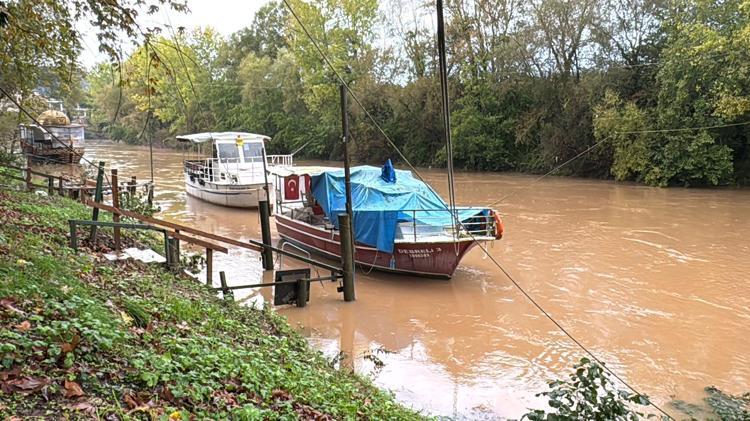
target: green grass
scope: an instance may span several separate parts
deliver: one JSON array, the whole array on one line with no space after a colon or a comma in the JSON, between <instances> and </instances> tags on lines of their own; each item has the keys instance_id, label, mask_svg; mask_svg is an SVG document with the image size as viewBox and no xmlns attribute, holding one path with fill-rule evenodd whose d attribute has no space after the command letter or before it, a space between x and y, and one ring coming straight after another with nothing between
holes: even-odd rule
<instances>
[{"instance_id":1,"label":"green grass","mask_svg":"<svg viewBox=\"0 0 750 421\"><path fill-rule=\"evenodd\" d=\"M237 419L347 419L415 419L420 415L396 403L391 395L374 387L369 380L335 369L274 311L249 309L216 298L213 292L192 278L172 274L161 266L127 262L108 262L97 253L83 249L76 255L67 246L68 219L90 219L90 210L68 199L0 190L0 387L0 416L144 419L232 418ZM141 234L126 241L160 244L160 239ZM107 231L102 229L102 238L107 242Z\"/></svg>"}]
</instances>

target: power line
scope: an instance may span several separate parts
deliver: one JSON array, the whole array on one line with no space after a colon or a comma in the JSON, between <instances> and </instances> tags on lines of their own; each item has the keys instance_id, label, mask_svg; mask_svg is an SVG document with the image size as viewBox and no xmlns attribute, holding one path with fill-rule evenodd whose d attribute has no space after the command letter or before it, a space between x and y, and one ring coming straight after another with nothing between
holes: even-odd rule
<instances>
[{"instance_id":1,"label":"power line","mask_svg":"<svg viewBox=\"0 0 750 421\"><path fill-rule=\"evenodd\" d=\"M619 375L612 370L597 356L570 333L529 294L516 280L495 258L487 249L483 244L478 241L471 231L467 229L463 222L458 221L462 228L468 233L472 240L511 282L532 304L564 334L581 349L599 364L606 371L618 380L629 389L636 394L640 396L646 396L619 376ZM649 404L670 419L675 420L672 416L649 399L647 399Z\"/></svg>"},{"instance_id":2,"label":"power line","mask_svg":"<svg viewBox=\"0 0 750 421\"><path fill-rule=\"evenodd\" d=\"M7 92L4 88L0 87L0 92L6 96L18 109L37 125L50 135L52 138L65 148L69 150L73 154L79 157L79 160L82 160L92 166L98 168L100 165L96 165L85 157L84 155L77 151L71 146L65 143L56 136L52 131L48 130L35 118L18 102ZM108 183L110 183L109 179L104 171L104 175Z\"/></svg>"},{"instance_id":3,"label":"power line","mask_svg":"<svg viewBox=\"0 0 750 421\"><path fill-rule=\"evenodd\" d=\"M524 296L546 317L560 330L587 354L600 364L603 368L636 394L643 395L626 382L610 369L592 352L573 336L558 322L535 300L526 292L507 270L505 270L487 250L466 228L460 220L459 224L468 232L472 239L491 259L495 264ZM398 148L385 133L369 112L355 95L310 34L287 0L283 0L290 12L295 18L320 55L337 77L375 126L407 164L408 164L418 178L424 180L414 166L413 167ZM671 419L675 419L658 406L649 400L649 404L653 406L660 412ZM597 145L603 143L604 139L573 158L581 156ZM569 160L564 165L573 161Z\"/></svg>"},{"instance_id":4,"label":"power line","mask_svg":"<svg viewBox=\"0 0 750 421\"><path fill-rule=\"evenodd\" d=\"M750 120L744 122L732 123L691 127L667 129L652 129L616 132L595 143L576 155L525 185L504 196L487 206L490 207L502 202L508 198L513 196L525 189L530 187L560 169L576 160L598 146L607 141L612 139L616 134L638 134L661 133L668 133L715 129L750 125Z\"/></svg>"},{"instance_id":5,"label":"power line","mask_svg":"<svg viewBox=\"0 0 750 421\"><path fill-rule=\"evenodd\" d=\"M403 160L423 182L424 180L415 168L385 132L355 94L347 83L315 40L294 10L288 0L282 0L300 26L317 51L340 82L346 89L352 97L352 98L363 111L368 118L380 133L394 149L402 160Z\"/></svg>"}]
</instances>

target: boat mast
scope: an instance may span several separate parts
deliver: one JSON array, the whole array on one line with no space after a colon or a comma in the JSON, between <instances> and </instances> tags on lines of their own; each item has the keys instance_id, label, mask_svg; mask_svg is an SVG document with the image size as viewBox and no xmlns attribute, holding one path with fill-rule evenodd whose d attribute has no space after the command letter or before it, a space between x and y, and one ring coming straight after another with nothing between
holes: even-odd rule
<instances>
[{"instance_id":1,"label":"boat mast","mask_svg":"<svg viewBox=\"0 0 750 421\"><path fill-rule=\"evenodd\" d=\"M452 143L451 136L450 111L448 89L445 38L443 9L443 0L437 0L436 4L437 10L437 27L439 62L439 70L441 86L443 118L446 142L449 203L453 226L453 233L455 238L456 232L455 197L453 167Z\"/></svg>"}]
</instances>

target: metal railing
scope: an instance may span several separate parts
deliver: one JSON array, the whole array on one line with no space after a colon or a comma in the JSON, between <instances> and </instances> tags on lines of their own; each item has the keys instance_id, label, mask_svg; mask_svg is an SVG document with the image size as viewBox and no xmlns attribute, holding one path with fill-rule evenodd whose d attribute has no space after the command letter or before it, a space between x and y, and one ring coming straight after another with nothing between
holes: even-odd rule
<instances>
[{"instance_id":1,"label":"metal railing","mask_svg":"<svg viewBox=\"0 0 750 421\"><path fill-rule=\"evenodd\" d=\"M293 155L267 155L267 165L272 166L293 166Z\"/></svg>"},{"instance_id":2,"label":"metal railing","mask_svg":"<svg viewBox=\"0 0 750 421\"><path fill-rule=\"evenodd\" d=\"M473 237L482 239L489 238L495 239L497 228L497 223L491 210L483 208L457 207L455 217L451 218L451 209L445 209L401 210L402 214L410 215L410 221L400 222L398 226L403 239L411 237L415 243L420 239L441 236L447 236L453 238ZM460 217L467 211L476 211L474 216L467 217Z\"/></svg>"}]
</instances>

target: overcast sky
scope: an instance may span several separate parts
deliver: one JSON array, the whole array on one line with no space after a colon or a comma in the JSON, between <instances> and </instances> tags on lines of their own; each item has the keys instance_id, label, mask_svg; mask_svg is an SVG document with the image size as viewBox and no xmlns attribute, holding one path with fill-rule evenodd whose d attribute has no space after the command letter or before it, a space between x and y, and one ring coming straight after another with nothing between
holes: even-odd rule
<instances>
[{"instance_id":1,"label":"overcast sky","mask_svg":"<svg viewBox=\"0 0 750 421\"><path fill-rule=\"evenodd\" d=\"M188 30L200 27L211 26L225 36L250 25L257 10L270 0L188 0L189 14L180 13L164 8L153 16L140 16L138 20L141 26L167 25L171 23L173 27L183 26ZM94 32L86 30L91 26L87 24L81 24L79 29L83 30L86 34L81 55L81 62L85 67L90 68L96 63L107 59L98 50L98 42ZM132 48L129 41L125 41L123 47L127 52Z\"/></svg>"}]
</instances>

